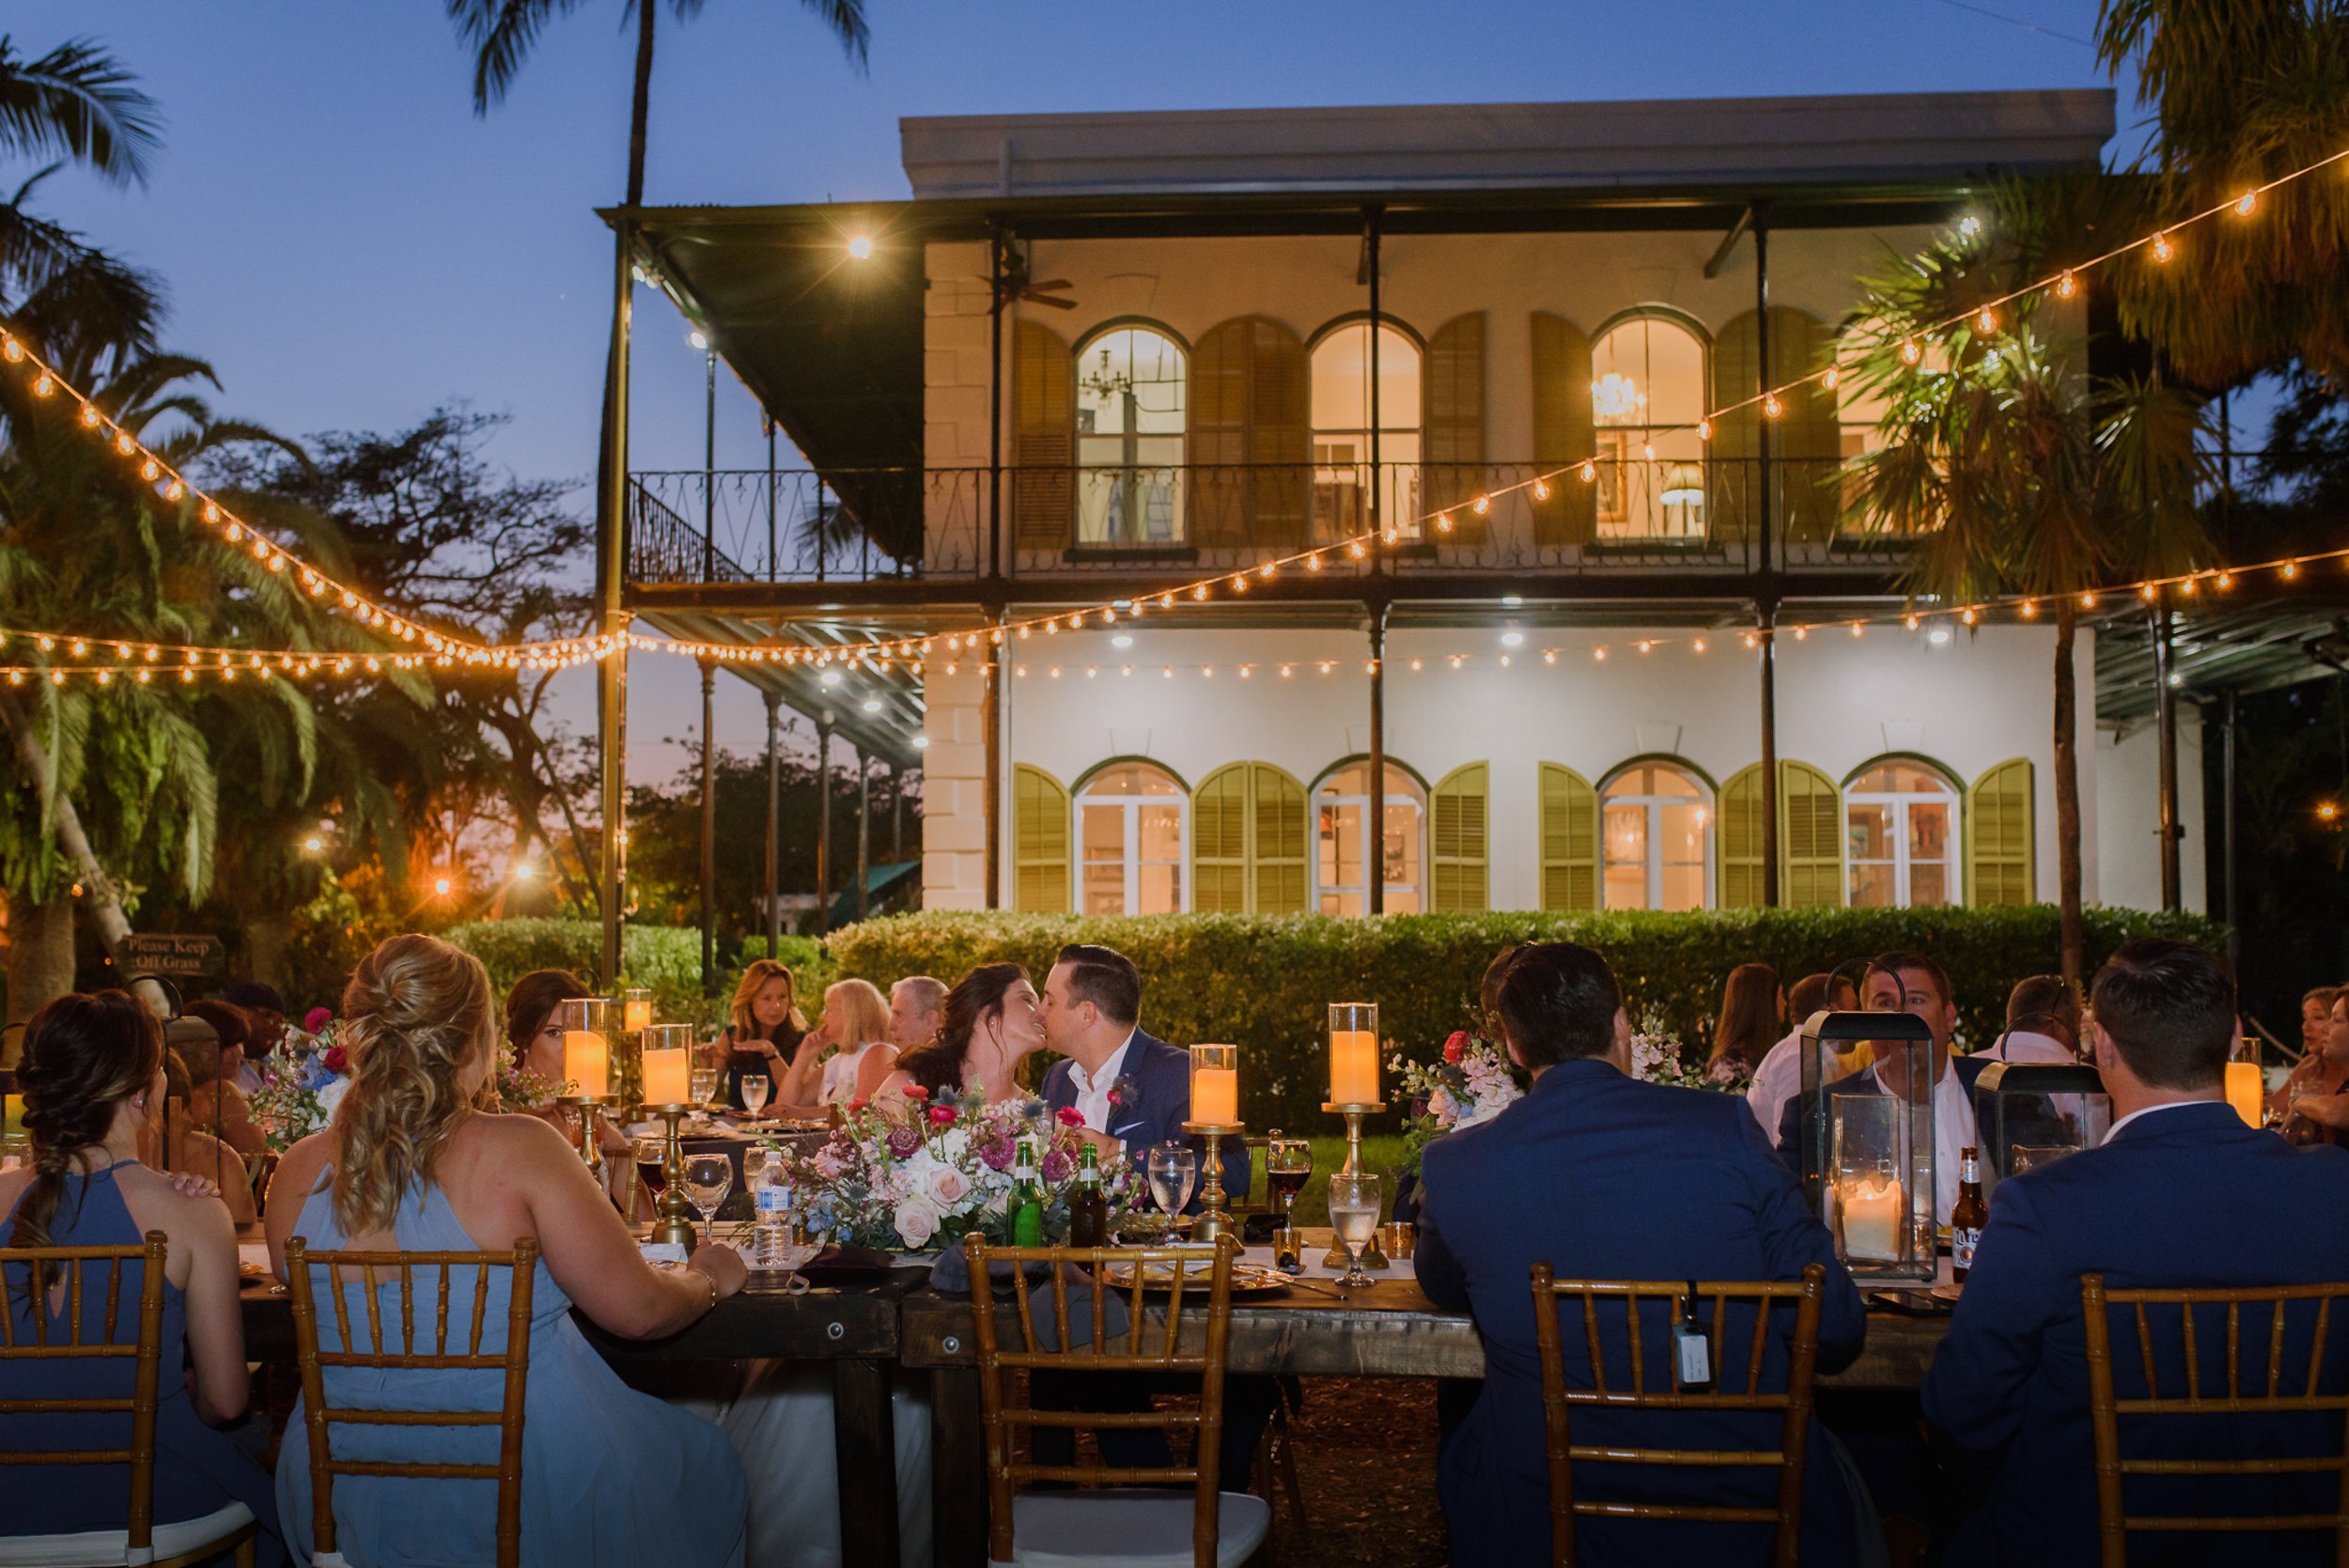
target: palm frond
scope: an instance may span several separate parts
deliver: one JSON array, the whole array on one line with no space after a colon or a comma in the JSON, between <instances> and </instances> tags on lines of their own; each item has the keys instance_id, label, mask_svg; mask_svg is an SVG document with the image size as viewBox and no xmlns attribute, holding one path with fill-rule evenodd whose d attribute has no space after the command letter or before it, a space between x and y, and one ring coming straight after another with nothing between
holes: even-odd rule
<instances>
[{"instance_id":1,"label":"palm frond","mask_svg":"<svg viewBox=\"0 0 2349 1568\"><path fill-rule=\"evenodd\" d=\"M117 184L144 184L160 144L161 115L157 103L135 85L136 78L96 43L86 39L68 39L36 59L23 60L0 37L0 155L26 157L66 156Z\"/></svg>"}]
</instances>

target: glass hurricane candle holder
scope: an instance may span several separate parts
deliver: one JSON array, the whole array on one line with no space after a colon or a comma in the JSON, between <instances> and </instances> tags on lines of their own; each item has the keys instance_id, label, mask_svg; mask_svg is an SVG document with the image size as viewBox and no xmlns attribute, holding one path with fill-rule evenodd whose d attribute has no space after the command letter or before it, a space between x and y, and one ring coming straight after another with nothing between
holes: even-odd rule
<instances>
[{"instance_id":1,"label":"glass hurricane candle holder","mask_svg":"<svg viewBox=\"0 0 2349 1568\"><path fill-rule=\"evenodd\" d=\"M1373 1105L1379 1102L1379 1009L1376 1002L1335 1002L1329 1004L1330 1059L1329 1102L1335 1105Z\"/></svg>"},{"instance_id":2,"label":"glass hurricane candle holder","mask_svg":"<svg viewBox=\"0 0 2349 1568\"><path fill-rule=\"evenodd\" d=\"M647 1110L656 1111L666 1106L677 1106L681 1112L692 1108L691 1088L693 1029L688 1024L661 1024L650 1026L644 1033L642 1103Z\"/></svg>"},{"instance_id":3,"label":"glass hurricane candle holder","mask_svg":"<svg viewBox=\"0 0 2349 1568\"><path fill-rule=\"evenodd\" d=\"M1936 1278L1937 1163L1931 1089L1943 1062L1923 1021L1906 1012L1821 1012L1805 1022L1802 1032L1798 1157L1807 1197L1833 1237L1840 1256L1855 1279L1865 1286L1930 1288ZM1836 1078L1847 1046L1861 1046L1859 1069Z\"/></svg>"},{"instance_id":4,"label":"glass hurricane candle holder","mask_svg":"<svg viewBox=\"0 0 2349 1568\"><path fill-rule=\"evenodd\" d=\"M1201 1171L1201 1211L1193 1224L1192 1240L1205 1243L1236 1231L1231 1216L1224 1207L1221 1140L1243 1132L1237 1110L1237 1047L1230 1044L1208 1044L1190 1047L1190 1118L1184 1123L1184 1130L1206 1141L1206 1153Z\"/></svg>"},{"instance_id":5,"label":"glass hurricane candle holder","mask_svg":"<svg viewBox=\"0 0 2349 1568\"><path fill-rule=\"evenodd\" d=\"M612 1005L608 999L590 997L568 999L557 1004L556 1021L561 1033L563 1055L561 1077L571 1084L574 1095L599 1100L611 1093L611 1026Z\"/></svg>"}]
</instances>

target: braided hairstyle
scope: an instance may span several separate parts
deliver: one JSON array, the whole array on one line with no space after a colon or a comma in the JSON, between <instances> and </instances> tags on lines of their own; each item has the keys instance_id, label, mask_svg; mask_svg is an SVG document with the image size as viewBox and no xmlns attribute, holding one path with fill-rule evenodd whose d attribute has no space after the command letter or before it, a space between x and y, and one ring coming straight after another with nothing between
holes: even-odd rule
<instances>
[{"instance_id":1,"label":"braided hairstyle","mask_svg":"<svg viewBox=\"0 0 2349 1568\"><path fill-rule=\"evenodd\" d=\"M121 1103L152 1088L165 1051L161 1027L151 1011L125 991L108 990L93 994L70 993L45 1005L28 1020L17 1079L24 1103L23 1124L33 1144L33 1175L17 1206L9 1245L21 1248L48 1247L69 1172L90 1170L89 1150L104 1141ZM56 1265L42 1265L29 1289L35 1297L50 1286Z\"/></svg>"},{"instance_id":2,"label":"braided hairstyle","mask_svg":"<svg viewBox=\"0 0 2349 1568\"><path fill-rule=\"evenodd\" d=\"M967 972L948 992L942 1003L941 1031L932 1041L901 1054L896 1066L939 1101L957 1099L963 1092L969 1054L979 1027L991 1016L1001 1016L1005 994L1014 984L1029 981L1027 971L1015 962L981 965Z\"/></svg>"},{"instance_id":3,"label":"braided hairstyle","mask_svg":"<svg viewBox=\"0 0 2349 1568\"><path fill-rule=\"evenodd\" d=\"M412 933L385 939L356 967L342 997L343 1040L349 1051L351 1080L334 1119L339 1141L333 1179L333 1204L337 1222L350 1236L390 1228L410 1188L431 1177L433 1165L454 1129L479 1096L459 1082L463 1068L495 1048L498 1021L487 971L477 958L436 938Z\"/></svg>"}]
</instances>

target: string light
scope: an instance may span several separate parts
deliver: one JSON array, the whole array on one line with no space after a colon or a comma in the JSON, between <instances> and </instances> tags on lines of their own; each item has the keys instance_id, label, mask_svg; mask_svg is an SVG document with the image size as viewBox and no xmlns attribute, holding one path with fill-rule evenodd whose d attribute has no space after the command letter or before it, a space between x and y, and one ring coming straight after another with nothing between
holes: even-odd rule
<instances>
[{"instance_id":1,"label":"string light","mask_svg":"<svg viewBox=\"0 0 2349 1568\"><path fill-rule=\"evenodd\" d=\"M2151 241L2151 256L2156 263L2166 263L2171 260L2175 254L2175 249L2170 240L2167 232L2157 232Z\"/></svg>"}]
</instances>

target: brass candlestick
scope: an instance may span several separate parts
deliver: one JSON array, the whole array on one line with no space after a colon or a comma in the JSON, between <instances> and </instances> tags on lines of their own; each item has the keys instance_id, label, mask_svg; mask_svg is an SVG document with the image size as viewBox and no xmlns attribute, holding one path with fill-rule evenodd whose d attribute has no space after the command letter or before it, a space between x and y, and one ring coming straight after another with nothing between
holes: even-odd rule
<instances>
[{"instance_id":1,"label":"brass candlestick","mask_svg":"<svg viewBox=\"0 0 2349 1568\"><path fill-rule=\"evenodd\" d=\"M1362 1172L1361 1141L1362 1123L1367 1115L1384 1112L1390 1108L1384 1103L1324 1103L1324 1112L1343 1115L1346 1124L1346 1156L1336 1176L1357 1175ZM1379 1247L1375 1233L1361 1256L1361 1266L1365 1270L1382 1270L1388 1267L1388 1260ZM1324 1260L1324 1266L1346 1267L1349 1262L1344 1247L1333 1244Z\"/></svg>"},{"instance_id":2,"label":"brass candlestick","mask_svg":"<svg viewBox=\"0 0 2349 1568\"><path fill-rule=\"evenodd\" d=\"M1193 1222L1192 1242L1202 1244L1210 1243L1226 1234L1237 1234L1232 1217L1223 1207L1225 1200L1220 1142L1223 1137L1241 1135L1243 1124L1217 1124L1188 1122L1182 1124L1185 1133L1204 1138L1207 1148L1201 1173L1203 1208Z\"/></svg>"},{"instance_id":3,"label":"brass candlestick","mask_svg":"<svg viewBox=\"0 0 2349 1568\"><path fill-rule=\"evenodd\" d=\"M583 1163L599 1184L605 1182L606 1171L596 1131L597 1117L599 1108L618 1105L616 1096L560 1095L554 1102L559 1106L578 1112L580 1126L578 1145Z\"/></svg>"},{"instance_id":4,"label":"brass candlestick","mask_svg":"<svg viewBox=\"0 0 2349 1568\"><path fill-rule=\"evenodd\" d=\"M699 1233L692 1204L684 1194L684 1165L679 1130L680 1120L695 1108L688 1105L672 1103L644 1107L646 1110L663 1121L666 1128L663 1161L664 1185L656 1205L656 1218L650 1237L654 1243L680 1243L690 1256L698 1240Z\"/></svg>"}]
</instances>

